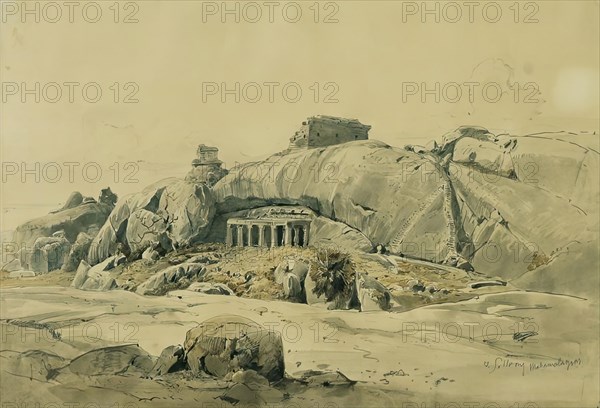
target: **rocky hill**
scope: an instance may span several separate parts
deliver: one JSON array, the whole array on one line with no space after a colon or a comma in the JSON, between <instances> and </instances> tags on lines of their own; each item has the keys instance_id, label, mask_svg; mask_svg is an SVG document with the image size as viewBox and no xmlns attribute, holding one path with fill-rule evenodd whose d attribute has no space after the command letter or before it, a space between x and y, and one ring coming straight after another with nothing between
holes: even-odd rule
<instances>
[{"instance_id":1,"label":"rocky hill","mask_svg":"<svg viewBox=\"0 0 600 408\"><path fill-rule=\"evenodd\" d=\"M80 232L93 233L86 260L93 266L118 252L137 260L149 248L159 254L202 242L224 242L225 221L232 216L245 216L262 207L284 205L301 206L311 212L313 242L329 242L352 250L365 251L380 244L393 254L415 259L446 264L507 280L520 288L598 297L598 215L599 155L598 136L594 134L553 133L523 136L495 135L482 128L464 127L446 135L430 149L412 147L398 148L371 139L318 148L289 150L275 154L263 161L244 164L233 169L213 186L190 179L165 179L118 201L108 216L100 203L78 204L20 226L15 234L17 242L30 243L64 229L66 239L73 245Z\"/></svg>"},{"instance_id":2,"label":"rocky hill","mask_svg":"<svg viewBox=\"0 0 600 408\"><path fill-rule=\"evenodd\" d=\"M213 187L219 212L227 212L276 203L307 206L322 216L345 224L361 232L373 243L382 243L392 252L419 259L454 264L467 261L477 271L520 283L523 288L598 296L598 211L599 159L597 135L560 133L517 137L492 135L483 128L461 128L443 137L441 144L428 151L395 148L376 141L361 141L322 148L274 155L262 162L249 163L234 169ZM578 273L574 276L572 267L577 267Z\"/></svg>"}]
</instances>

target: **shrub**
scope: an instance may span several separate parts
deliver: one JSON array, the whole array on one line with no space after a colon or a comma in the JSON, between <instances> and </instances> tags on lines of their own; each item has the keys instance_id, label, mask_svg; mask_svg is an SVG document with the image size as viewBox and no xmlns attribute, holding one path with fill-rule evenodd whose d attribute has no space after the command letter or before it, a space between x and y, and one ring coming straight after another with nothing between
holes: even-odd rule
<instances>
[{"instance_id":1,"label":"shrub","mask_svg":"<svg viewBox=\"0 0 600 408\"><path fill-rule=\"evenodd\" d=\"M312 292L319 296L323 296L329 302L339 299L349 299L352 295L355 277L355 271L349 254L337 250L325 249L318 249L316 259L313 263L310 273L310 277L315 283L315 287Z\"/></svg>"}]
</instances>

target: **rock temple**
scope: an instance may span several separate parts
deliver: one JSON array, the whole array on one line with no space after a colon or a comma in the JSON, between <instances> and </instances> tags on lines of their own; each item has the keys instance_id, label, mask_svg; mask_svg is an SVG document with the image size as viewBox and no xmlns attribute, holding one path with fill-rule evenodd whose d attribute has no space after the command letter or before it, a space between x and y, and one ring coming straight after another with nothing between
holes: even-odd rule
<instances>
[{"instance_id":1,"label":"rock temple","mask_svg":"<svg viewBox=\"0 0 600 408\"><path fill-rule=\"evenodd\" d=\"M307 246L309 241L311 217L305 211L297 209L286 209L274 208L263 214L255 217L237 218L231 218L227 221L226 242L227 246L250 246L267 247L290 246Z\"/></svg>"}]
</instances>

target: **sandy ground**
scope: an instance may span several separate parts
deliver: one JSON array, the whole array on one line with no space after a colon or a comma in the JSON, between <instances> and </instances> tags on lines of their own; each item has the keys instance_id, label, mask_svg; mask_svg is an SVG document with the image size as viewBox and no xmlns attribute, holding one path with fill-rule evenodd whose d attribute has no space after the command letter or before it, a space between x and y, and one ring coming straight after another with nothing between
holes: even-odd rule
<instances>
[{"instance_id":1,"label":"sandy ground","mask_svg":"<svg viewBox=\"0 0 600 408\"><path fill-rule=\"evenodd\" d=\"M518 291L483 295L466 301L427 306L400 313L381 312L331 311L318 307L285 302L199 294L183 290L171 292L165 297L144 297L125 291L85 292L65 287L3 287L1 294L2 343L0 365L8 351L42 350L69 359L105 345L136 343L153 355L158 355L165 346L183 343L186 331L208 318L226 314L241 315L282 333L286 355L286 372L290 377L309 369L338 370L358 383L350 388L279 389L260 399L279 407L396 407L411 408L479 406L494 402L496 407L597 407L599 402L598 304L574 297ZM166 407L177 406L228 407L229 403L217 398L229 385L213 380L191 380L171 375L159 380L122 375L112 377L39 381L2 370L2 406L12 403L47 406L51 403L85 402L106 406ZM522 341L514 341L513 334L526 331L538 333ZM52 338L47 328L60 332L60 340Z\"/></svg>"}]
</instances>

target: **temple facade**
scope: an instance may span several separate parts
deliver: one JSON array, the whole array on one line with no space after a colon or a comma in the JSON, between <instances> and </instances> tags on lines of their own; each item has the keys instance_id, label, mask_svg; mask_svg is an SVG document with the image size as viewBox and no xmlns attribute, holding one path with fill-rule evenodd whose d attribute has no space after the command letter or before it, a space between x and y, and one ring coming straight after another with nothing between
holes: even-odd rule
<instances>
[{"instance_id":1,"label":"temple facade","mask_svg":"<svg viewBox=\"0 0 600 408\"><path fill-rule=\"evenodd\" d=\"M296 246L303 247L309 244L311 218L309 216L292 211L290 212L271 212L260 217L254 218L231 218L227 221L226 242L227 246L252 246L265 247Z\"/></svg>"}]
</instances>

